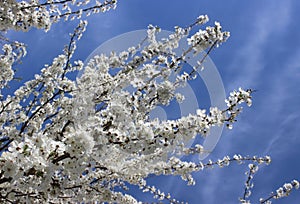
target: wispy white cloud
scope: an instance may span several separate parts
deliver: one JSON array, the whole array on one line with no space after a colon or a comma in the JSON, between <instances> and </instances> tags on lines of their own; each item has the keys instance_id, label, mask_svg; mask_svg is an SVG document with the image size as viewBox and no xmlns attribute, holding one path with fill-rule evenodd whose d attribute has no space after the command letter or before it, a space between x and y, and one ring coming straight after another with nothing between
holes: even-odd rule
<instances>
[{"instance_id":1,"label":"wispy white cloud","mask_svg":"<svg viewBox=\"0 0 300 204\"><path fill-rule=\"evenodd\" d=\"M272 138L269 142L264 153L268 154L271 150L273 154L280 154L285 149L282 146L282 140L284 139L286 143L291 143L294 139L292 135L290 135L287 137L285 133L289 127L290 124L296 124L300 119L300 109L295 107L292 112L286 110L286 103L290 103L286 101L292 99L294 103L300 102L300 98L296 96L300 91L298 90L291 89L291 87L295 86L299 83L300 77L300 49L294 53L290 55L290 57L286 60L285 67L282 68L282 72L272 82L272 88L269 93L266 97L271 101L272 101L272 105L268 105L267 101L263 104L266 108L266 112L272 112L275 118L277 118L279 124L277 128L279 130Z\"/></svg>"},{"instance_id":2,"label":"wispy white cloud","mask_svg":"<svg viewBox=\"0 0 300 204\"><path fill-rule=\"evenodd\" d=\"M286 136L285 131L287 125L295 122L297 118L299 120L300 115L299 117L298 113L295 114L292 114L287 116L280 124L278 128L280 131L275 134L277 135L273 135L267 146L265 150L264 155L269 155L271 151L272 153L272 155L279 155L284 151L286 151L286 147L284 145L283 147L282 140L284 136L284 139L285 143L290 143L292 138L290 136L288 137Z\"/></svg>"},{"instance_id":3,"label":"wispy white cloud","mask_svg":"<svg viewBox=\"0 0 300 204\"><path fill-rule=\"evenodd\" d=\"M238 53L230 67L232 67L237 75L234 76L235 80L229 85L230 89L233 89L241 85L248 86L256 84L258 78L265 67L264 52L269 52L268 48L266 48L266 44L269 39L272 35L276 35L286 28L289 24L291 17L290 13L292 4L290 0L279 2L268 2L267 7L263 7L262 9L258 9L254 11L257 15L247 26L249 30L248 36L245 36L245 41L238 52Z\"/></svg>"},{"instance_id":4,"label":"wispy white cloud","mask_svg":"<svg viewBox=\"0 0 300 204\"><path fill-rule=\"evenodd\" d=\"M267 50L266 45L270 37L275 34L277 35L282 30L286 29L291 19L290 10L291 12L291 1L285 1L283 2L269 2L264 8L258 8L253 12L257 13L256 17L252 20L248 26L250 31L246 37L245 35L245 40L234 60L230 66L236 74L236 75L230 78L235 78L227 87L231 90L241 86L249 87L258 86L258 80L264 70L265 66L264 52ZM210 175L209 184L209 188L207 188L203 191L207 198L212 198L211 202L206 203L214 203L213 200L216 191L220 183L221 173L220 173ZM279 80L277 84L274 88L273 93L270 93L270 97L275 97L271 99L273 105L273 102L277 103L278 108L281 106L282 102L278 95L274 96L275 87L283 96L285 89L280 87L280 83ZM228 141L222 140L223 144L217 144L222 146L222 151L226 156L232 146L232 141ZM249 124L239 120L239 130L243 131L250 128ZM273 144L280 135L279 135L271 140L267 146L266 152L269 151ZM293 120L294 116L291 116L292 117L285 120Z\"/></svg>"}]
</instances>

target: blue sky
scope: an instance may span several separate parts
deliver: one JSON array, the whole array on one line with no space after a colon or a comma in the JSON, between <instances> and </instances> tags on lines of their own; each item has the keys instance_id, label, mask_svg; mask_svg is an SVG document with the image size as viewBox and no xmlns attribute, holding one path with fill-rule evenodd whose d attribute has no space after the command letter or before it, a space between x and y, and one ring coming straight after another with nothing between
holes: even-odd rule
<instances>
[{"instance_id":1,"label":"blue sky","mask_svg":"<svg viewBox=\"0 0 300 204\"><path fill-rule=\"evenodd\" d=\"M270 166L262 167L259 172L255 175L253 195L251 196L253 203L258 203L259 197L266 197L279 186L294 179L300 179L300 108L300 30L299 26L300 14L300 0L265 0L239 1L235 0L219 1L192 0L188 1L176 0L154 0L150 1L132 0L123 1L119 0L119 5L115 11L90 17L87 31L79 43L74 59L86 59L88 55L102 43L113 37L133 30L144 29L150 24L157 25L166 30L172 30L175 25L184 26L188 25L199 15L208 14L212 23L216 20L221 22L224 29L231 32L231 36L228 41L210 55L221 75L227 93L240 86L259 90L253 94L253 107L245 108L233 130L225 130L214 152L210 155L213 160L224 156L237 154L262 156L268 154L273 158ZM179 178L150 178L149 183L155 183L161 190L171 193L176 199L192 203L237 203L237 198L243 194L243 184L246 178L244 173L247 169L246 165L240 166L233 164L232 166L222 169L217 168L194 174L197 184L192 187L186 186ZM57 55L61 53L64 44L68 42L68 33L74 29L76 23L65 23L61 22L53 25L51 30L47 33L39 30L32 30L28 33L21 33L9 32L8 35L12 38L24 42L28 45L28 55L19 67L18 76L22 76L24 80L29 79L42 68L43 64L48 63ZM296 203L300 201L300 191L295 191L288 197L273 203ZM137 190L133 192L142 200L147 201L152 197L141 194Z\"/></svg>"}]
</instances>

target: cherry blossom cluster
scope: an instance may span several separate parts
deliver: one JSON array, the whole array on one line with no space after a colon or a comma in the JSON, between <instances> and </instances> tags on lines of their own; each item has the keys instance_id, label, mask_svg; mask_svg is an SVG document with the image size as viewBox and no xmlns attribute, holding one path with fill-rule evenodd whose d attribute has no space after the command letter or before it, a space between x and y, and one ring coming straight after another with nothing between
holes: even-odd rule
<instances>
[{"instance_id":1,"label":"cherry blossom cluster","mask_svg":"<svg viewBox=\"0 0 300 204\"><path fill-rule=\"evenodd\" d=\"M222 168L229 165L233 162L237 162L238 164L242 164L246 162L253 162L257 164L249 164L249 169L250 167L251 174L258 170L257 166L263 164L270 164L271 160L269 156L261 157L254 156L252 157L246 157L239 155L235 155L232 157L226 156L222 159L219 159L216 161L209 160L209 161L205 163L201 162L197 163L189 162L184 162L177 158L173 157L170 159L169 166L164 166L163 173L161 174L170 175L181 175L182 179L188 181L188 185L195 185L195 182L190 173L192 172L201 171L205 169L209 169L215 166ZM154 196L160 200L167 200L171 203L182 203L175 199L170 196L170 194L166 194L157 189L155 186L148 186L145 180L141 180L139 186L145 192L151 192ZM159 176L162 172L156 172Z\"/></svg>"},{"instance_id":2,"label":"cherry blossom cluster","mask_svg":"<svg viewBox=\"0 0 300 204\"><path fill-rule=\"evenodd\" d=\"M24 44L17 41L11 41L3 35L0 32L0 41L3 45L2 44L2 49L0 52L0 74L1 72L0 79L0 98L1 100L3 96L2 94L2 90L7 87L9 82L14 79L18 79L16 78L15 77L15 70L13 66L21 62L21 58L25 56L27 52L26 53L26 48Z\"/></svg>"},{"instance_id":3,"label":"cherry blossom cluster","mask_svg":"<svg viewBox=\"0 0 300 204\"><path fill-rule=\"evenodd\" d=\"M9 30L23 31L27 31L31 28L43 29L47 32L50 28L52 23L56 22L61 18L68 20L80 19L84 13L87 17L91 14L108 11L115 8L117 4L117 0L107 0L102 3L96 0L48 0L44 1L34 0L19 1L15 0L2 0L0 3L0 42L4 44L2 47L2 53L0 53L0 70L1 74L0 79L0 98L1 96L1 91L7 84L10 80L14 79L14 70L12 66L17 62L19 62L21 57L26 55L25 44L15 41L11 41L2 34Z\"/></svg>"},{"instance_id":4,"label":"cherry blossom cluster","mask_svg":"<svg viewBox=\"0 0 300 204\"><path fill-rule=\"evenodd\" d=\"M5 41L8 43L3 45L2 49L3 53L1 54L0 55L0 74L1 72L0 79L0 98L2 98L1 91L7 84L9 82L14 78L14 74L13 65L19 61L22 56L23 58L26 54L26 49L24 45L23 44L16 41L14 42L10 42L5 38L1 38L1 40Z\"/></svg>"},{"instance_id":5,"label":"cherry blossom cluster","mask_svg":"<svg viewBox=\"0 0 300 204\"><path fill-rule=\"evenodd\" d=\"M175 81L170 81L170 75L185 63L184 58L189 53L185 52L180 56L176 56L173 51L178 45L179 40L189 34L187 29L176 27L175 32L164 40L156 39L156 34L160 31L157 27L149 26L147 45L130 48L120 54L112 53L108 56L103 55L97 56L88 63L82 76L75 82L68 78L68 73L81 69L84 64L80 61L70 62L76 47L76 40L80 39L87 23L82 20L71 36L70 43L64 48L64 53L56 57L51 64L44 67L39 75L35 75L35 79L27 82L15 91L14 95L5 97L1 101L1 147L2 154L0 160L1 170L0 175L1 199L6 202L23 202L27 201L42 202L93 201L91 200L114 201L125 203L132 203L132 197L113 190L117 186L125 186L123 182L138 185L140 180L151 174L179 174L192 185L193 179L188 173L198 169L197 164L178 166L176 157L168 157L170 153L182 154L186 153L184 144L198 135L206 136L209 132L210 127L222 124L234 117L227 111L222 111L217 108L211 108L207 115L204 110L198 110L196 114L174 120L160 121L158 119L150 120L148 113L158 105L167 105L174 99L182 100L183 96L176 93L176 89L191 79L187 73L179 73ZM201 152L200 143L195 150ZM131 87L132 91L127 90Z\"/></svg>"},{"instance_id":6,"label":"cherry blossom cluster","mask_svg":"<svg viewBox=\"0 0 300 204\"><path fill-rule=\"evenodd\" d=\"M228 121L229 123L226 124L229 129L232 129L232 122L234 122L236 115L237 115L242 111L242 107L239 107L238 104L245 102L246 102L249 107L252 105L251 95L250 94L254 91L250 89L244 90L241 88L239 88L237 92L236 90L232 92L231 91L229 98L225 100L226 103L228 108L227 110L231 115L231 116Z\"/></svg>"},{"instance_id":7,"label":"cherry blossom cluster","mask_svg":"<svg viewBox=\"0 0 300 204\"><path fill-rule=\"evenodd\" d=\"M299 187L300 185L298 180L294 180L289 183L285 183L282 187L278 188L275 193L273 193L266 199L261 198L260 201L261 204L270 204L272 203L271 199L278 199L289 196L292 190L295 189L299 189Z\"/></svg>"},{"instance_id":8,"label":"cherry blossom cluster","mask_svg":"<svg viewBox=\"0 0 300 204\"><path fill-rule=\"evenodd\" d=\"M217 43L221 43L227 40L227 39L230 35L230 33L228 32L222 32L221 30L222 28L219 22L215 22L215 26L213 27L209 26L208 28L207 26L205 30L200 30L188 39L188 43L193 46L194 51L196 52L203 51L203 49L205 49L209 46L213 45ZM197 19L200 23L207 22L206 18L201 17Z\"/></svg>"},{"instance_id":9,"label":"cherry blossom cluster","mask_svg":"<svg viewBox=\"0 0 300 204\"><path fill-rule=\"evenodd\" d=\"M80 19L83 14L87 15L87 16L93 13L105 12L111 9L116 7L117 0L108 0L101 3L99 1L89 0L49 0L40 2L39 0L18 1L14 0L2 0L0 3L1 12L0 13L0 30L4 31L12 29L16 30L27 31L33 27L47 31L50 29L52 23L58 21L61 17L65 20L74 20L75 18Z\"/></svg>"},{"instance_id":10,"label":"cherry blossom cluster","mask_svg":"<svg viewBox=\"0 0 300 204\"><path fill-rule=\"evenodd\" d=\"M251 190L254 186L253 182L251 180L253 179L253 175L258 171L258 166L254 164L251 163L247 166L249 167L249 171L246 172L247 177L247 181L245 183L245 188L243 197L239 199L241 203L246 204L250 204L250 200L246 200L247 197L248 199L251 195Z\"/></svg>"}]
</instances>

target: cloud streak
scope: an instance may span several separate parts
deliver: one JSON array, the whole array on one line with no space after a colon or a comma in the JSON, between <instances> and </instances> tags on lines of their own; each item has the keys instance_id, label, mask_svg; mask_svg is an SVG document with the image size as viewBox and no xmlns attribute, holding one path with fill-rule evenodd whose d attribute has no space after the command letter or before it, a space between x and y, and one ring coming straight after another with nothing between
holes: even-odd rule
<instances>
[{"instance_id":1,"label":"cloud streak","mask_svg":"<svg viewBox=\"0 0 300 204\"><path fill-rule=\"evenodd\" d=\"M251 30L248 36L245 36L245 44L239 50L235 60L230 67L234 67L235 71L237 74L236 79L230 86L231 89L239 85L249 86L253 86L257 85L257 80L265 67L265 60L263 56L264 52L268 52L270 51L268 47L266 47L267 42L272 35L277 34L281 31L286 29L291 19L290 10L291 12L291 1L283 1L279 4L274 2L268 2L267 6L262 9L254 12L257 14L254 19L250 21L248 26ZM247 12L253 12L252 10Z\"/></svg>"}]
</instances>

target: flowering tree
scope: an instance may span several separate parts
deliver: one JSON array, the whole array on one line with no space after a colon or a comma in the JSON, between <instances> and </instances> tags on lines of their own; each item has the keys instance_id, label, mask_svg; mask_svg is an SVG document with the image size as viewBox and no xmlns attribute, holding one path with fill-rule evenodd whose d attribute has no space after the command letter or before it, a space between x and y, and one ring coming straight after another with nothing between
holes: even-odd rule
<instances>
[{"instance_id":1,"label":"flowering tree","mask_svg":"<svg viewBox=\"0 0 300 204\"><path fill-rule=\"evenodd\" d=\"M187 58L203 50L211 51L227 40L229 33L222 31L220 24L216 22L213 26L201 27L208 22L208 16L199 16L193 24L186 28L176 27L173 33L165 39L158 40L156 36L161 30L157 27L150 25L145 40L135 47L131 47L120 53L113 52L109 55L97 55L85 65L83 75L75 81L70 78L69 74L83 69L83 62L71 60L76 45L87 25L87 21L81 21L70 38L70 43L64 48L63 53L54 58L52 63L41 69L41 74L35 75L35 79L28 81L16 90L13 95L0 95L0 149L2 153L0 159L0 201L7 203L21 203L26 202L43 203L91 202L138 203L135 198L117 189L118 186L125 190L129 184L138 186L144 191L150 191L159 200L167 200L172 203L178 202L173 196L164 193L152 186L147 185L146 180L150 175L178 175L190 185L196 184L190 173L217 165L223 167L234 161L239 163L250 162L244 195L240 199L240 203L249 203L248 197L251 193L253 175L258 169L259 164L271 162L270 157L244 157L240 155L228 156L214 162L202 163L187 162L180 159L182 155L202 154L205 150L200 143L192 147L187 146L188 141L201 136L206 138L211 127L224 124L231 129L245 102L250 107L252 89L239 89L232 92L225 101L227 108L223 110L212 106L208 111L202 110L176 120L167 120L151 119L148 114L159 105L167 105L173 100L182 101L185 97L175 91L180 87L185 86L188 80L192 80L196 77L195 70L201 66L207 55L200 59L198 65L188 72L183 68ZM32 27L48 30L52 24L61 18L80 18L82 14L96 13L114 8L116 4L115 0L89 5L89 1L63 0L54 1L50 0L41 3L37 0L19 2L12 0L0 1L0 27L3 32L10 29L25 31ZM3 52L0 58L0 91L6 89L9 82L14 79L13 64L26 54L24 44L17 42L11 42L2 35ZM261 203L268 203L271 199L287 196L293 188L299 188L299 182L295 180L281 187L267 199L261 199ZM179 55L174 51L186 36L189 48ZM176 80L171 80L171 74L176 74ZM198 28L198 32L192 33L193 28Z\"/></svg>"},{"instance_id":2,"label":"flowering tree","mask_svg":"<svg viewBox=\"0 0 300 204\"><path fill-rule=\"evenodd\" d=\"M34 27L40 29L47 31L51 28L52 23L58 22L62 18L67 21L68 20L80 19L84 13L87 17L93 13L105 12L115 8L117 2L114 0L108 0L102 3L98 2L98 1L90 3L90 0L44 0L42 3L38 0L23 1L19 2L15 0L2 0L0 3L0 33L9 30L23 31L25 32ZM4 54L0 56L1 73L0 80L0 87L6 86L4 85L13 78L13 74L12 65L21 58L20 57L26 55L25 45L17 41L13 42L8 39L1 33L0 34L0 41L5 43L2 49Z\"/></svg>"}]
</instances>

